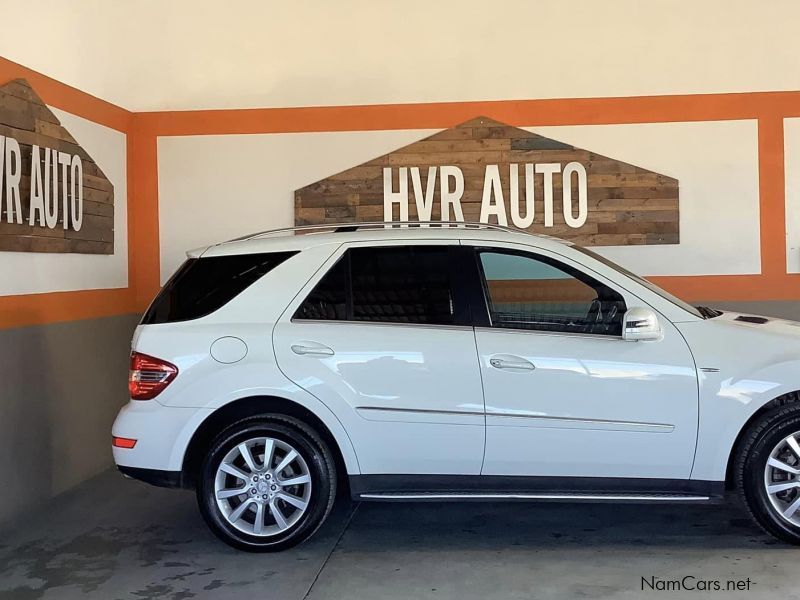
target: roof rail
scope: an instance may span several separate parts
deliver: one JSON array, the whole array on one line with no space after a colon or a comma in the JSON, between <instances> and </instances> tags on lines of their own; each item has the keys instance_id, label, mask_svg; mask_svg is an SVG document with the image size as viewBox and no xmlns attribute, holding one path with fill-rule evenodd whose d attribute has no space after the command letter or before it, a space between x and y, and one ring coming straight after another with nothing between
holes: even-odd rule
<instances>
[{"instance_id":1,"label":"roof rail","mask_svg":"<svg viewBox=\"0 0 800 600\"><path fill-rule=\"evenodd\" d=\"M363 229L410 227L420 228L437 227L443 227L450 228L454 227L465 228L498 230L515 233L529 233L524 230L506 226L476 222L454 221L377 221L373 222L357 222L331 223L295 226L262 231L229 240L229 242L244 241L266 236L282 233L327 230L335 232L351 232Z\"/></svg>"}]
</instances>

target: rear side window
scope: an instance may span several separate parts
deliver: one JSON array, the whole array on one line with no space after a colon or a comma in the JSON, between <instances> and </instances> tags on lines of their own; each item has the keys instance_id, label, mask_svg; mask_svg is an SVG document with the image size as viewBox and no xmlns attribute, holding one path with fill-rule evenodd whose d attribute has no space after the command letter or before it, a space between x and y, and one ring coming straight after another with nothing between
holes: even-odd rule
<instances>
[{"instance_id":1,"label":"rear side window","mask_svg":"<svg viewBox=\"0 0 800 600\"><path fill-rule=\"evenodd\" d=\"M157 324L190 320L205 316L222 307L256 281L297 252L281 252L222 256L202 258L190 258L182 265L164 286L143 317L142 324Z\"/></svg>"},{"instance_id":2,"label":"rear side window","mask_svg":"<svg viewBox=\"0 0 800 600\"><path fill-rule=\"evenodd\" d=\"M450 269L452 250L449 246L394 246L392 247L350 249L314 288L294 315L294 319L337 320L448 325L457 323Z\"/></svg>"}]
</instances>

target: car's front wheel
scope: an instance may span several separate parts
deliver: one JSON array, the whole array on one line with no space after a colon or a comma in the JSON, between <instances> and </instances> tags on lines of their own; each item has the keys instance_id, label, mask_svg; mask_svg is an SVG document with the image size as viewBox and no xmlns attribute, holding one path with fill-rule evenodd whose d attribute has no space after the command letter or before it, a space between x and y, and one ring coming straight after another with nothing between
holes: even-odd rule
<instances>
[{"instance_id":1,"label":"car's front wheel","mask_svg":"<svg viewBox=\"0 0 800 600\"><path fill-rule=\"evenodd\" d=\"M763 529L780 540L794 544L800 544L800 404L786 404L770 410L751 426L740 444L734 465L734 475L738 489L750 513Z\"/></svg>"},{"instance_id":2,"label":"car's front wheel","mask_svg":"<svg viewBox=\"0 0 800 600\"><path fill-rule=\"evenodd\" d=\"M277 551L296 545L312 535L328 515L335 499L336 477L334 462L329 448L313 429L294 418L282 415L265 415L244 419L228 427L216 437L202 465L197 488L198 503L204 518L214 533L224 541L237 548L250 551Z\"/></svg>"}]
</instances>

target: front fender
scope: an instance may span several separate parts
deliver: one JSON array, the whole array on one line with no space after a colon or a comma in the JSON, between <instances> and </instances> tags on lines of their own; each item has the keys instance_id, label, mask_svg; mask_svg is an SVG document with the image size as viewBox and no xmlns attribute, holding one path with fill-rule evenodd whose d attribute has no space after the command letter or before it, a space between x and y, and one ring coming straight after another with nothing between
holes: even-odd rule
<instances>
[{"instance_id":1,"label":"front fender","mask_svg":"<svg viewBox=\"0 0 800 600\"><path fill-rule=\"evenodd\" d=\"M697 451L691 479L720 481L725 479L730 454L739 434L754 414L777 397L800 390L800 359L787 359L782 361L757 368L742 375L733 376L730 372L706 372L701 369L699 373L700 403Z\"/></svg>"}]
</instances>

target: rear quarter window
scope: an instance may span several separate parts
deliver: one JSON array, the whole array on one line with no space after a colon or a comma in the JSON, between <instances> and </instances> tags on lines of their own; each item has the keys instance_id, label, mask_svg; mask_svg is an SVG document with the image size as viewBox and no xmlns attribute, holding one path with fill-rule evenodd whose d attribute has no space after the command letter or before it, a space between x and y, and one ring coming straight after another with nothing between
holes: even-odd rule
<instances>
[{"instance_id":1,"label":"rear quarter window","mask_svg":"<svg viewBox=\"0 0 800 600\"><path fill-rule=\"evenodd\" d=\"M259 279L298 252L279 252L275 253L245 254L199 258L191 258L185 261L165 285L147 310L141 322L145 325L193 320L210 314L225 305Z\"/></svg>"}]
</instances>

